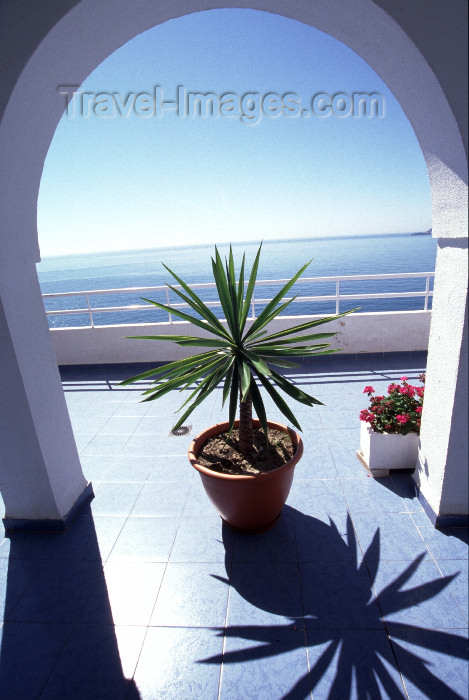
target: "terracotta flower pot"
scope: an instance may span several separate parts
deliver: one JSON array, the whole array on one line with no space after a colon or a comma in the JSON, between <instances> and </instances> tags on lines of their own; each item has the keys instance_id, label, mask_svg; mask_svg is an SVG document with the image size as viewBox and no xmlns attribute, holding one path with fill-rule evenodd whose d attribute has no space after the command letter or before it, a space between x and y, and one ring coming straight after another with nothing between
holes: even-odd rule
<instances>
[{"instance_id":1,"label":"terracotta flower pot","mask_svg":"<svg viewBox=\"0 0 469 700\"><path fill-rule=\"evenodd\" d=\"M388 476L391 471L404 469L410 471L415 469L418 457L419 435L413 431L406 435L375 432L367 423L361 422L360 449L357 453L359 459L374 477L381 477Z\"/></svg>"},{"instance_id":2,"label":"terracotta flower pot","mask_svg":"<svg viewBox=\"0 0 469 700\"><path fill-rule=\"evenodd\" d=\"M295 448L295 454L287 463L269 472L250 475L232 475L215 472L197 462L198 454L205 442L211 437L229 429L229 422L223 422L210 427L194 438L190 445L188 453L190 463L200 474L205 491L227 525L233 529L248 533L257 533L271 528L277 520L288 496L293 479L294 469L303 454L303 444L299 435L282 424L268 422L269 427L289 433ZM255 428L261 426L258 420L252 420ZM235 421L235 427L239 426L239 421Z\"/></svg>"}]
</instances>

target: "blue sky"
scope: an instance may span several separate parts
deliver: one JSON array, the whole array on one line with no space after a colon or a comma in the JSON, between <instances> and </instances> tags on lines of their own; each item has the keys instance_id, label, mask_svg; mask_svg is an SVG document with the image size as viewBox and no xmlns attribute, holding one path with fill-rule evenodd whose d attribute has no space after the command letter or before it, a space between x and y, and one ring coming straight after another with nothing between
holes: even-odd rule
<instances>
[{"instance_id":1,"label":"blue sky","mask_svg":"<svg viewBox=\"0 0 469 700\"><path fill-rule=\"evenodd\" d=\"M115 52L92 73L81 87L90 97L76 99L74 116L64 114L55 134L44 167L38 203L39 239L43 256L177 245L279 238L410 232L427 230L431 225L430 189L424 160L412 128L399 105L377 74L351 49L316 29L282 17L254 10L210 10L176 19L145 32ZM325 99L319 105L331 113L326 117L313 112L311 100L316 94L353 96L354 92L382 95L383 116L340 116L340 108L347 112L348 104L338 102L334 113ZM176 109L159 109L160 100L175 102L179 85L188 93L212 93L225 112L217 116L181 116ZM134 100L142 93L157 97L159 117L148 99ZM57 99L65 103L65 96L57 90ZM243 104L242 98L248 93L255 95ZM65 74L62 85L70 85ZM287 94L295 96L288 105Z\"/></svg>"}]
</instances>

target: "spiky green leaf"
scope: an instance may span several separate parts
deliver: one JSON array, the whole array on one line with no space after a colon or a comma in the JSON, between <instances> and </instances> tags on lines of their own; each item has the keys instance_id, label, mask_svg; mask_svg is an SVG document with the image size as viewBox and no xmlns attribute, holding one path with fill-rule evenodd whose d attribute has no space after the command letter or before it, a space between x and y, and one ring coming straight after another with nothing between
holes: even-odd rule
<instances>
[{"instance_id":1,"label":"spiky green leaf","mask_svg":"<svg viewBox=\"0 0 469 700\"><path fill-rule=\"evenodd\" d=\"M175 273L163 263L163 265L167 271L171 274L193 300L197 304L199 313L208 321L215 326L221 331L226 334L226 330L217 318L194 291Z\"/></svg>"},{"instance_id":2,"label":"spiky green leaf","mask_svg":"<svg viewBox=\"0 0 469 700\"><path fill-rule=\"evenodd\" d=\"M167 374L174 370L184 369L192 366L217 355L217 351L211 351L206 353L201 353L193 357L186 358L166 364L161 367L157 367L134 376L119 383L119 385L124 386L146 378L162 376ZM140 337L144 340L147 336Z\"/></svg>"},{"instance_id":3,"label":"spiky green leaf","mask_svg":"<svg viewBox=\"0 0 469 700\"><path fill-rule=\"evenodd\" d=\"M279 387L289 396L297 401L309 406L318 405L323 405L322 402L307 394L300 389L284 377L272 370L272 378Z\"/></svg>"},{"instance_id":4,"label":"spiky green leaf","mask_svg":"<svg viewBox=\"0 0 469 700\"><path fill-rule=\"evenodd\" d=\"M265 408L260 391L259 390L255 381L251 381L251 393L252 403L258 418L264 430L267 439L268 430L267 425L267 418Z\"/></svg>"},{"instance_id":5,"label":"spiky green leaf","mask_svg":"<svg viewBox=\"0 0 469 700\"><path fill-rule=\"evenodd\" d=\"M294 326L263 338L263 342L290 335L294 333L301 332L310 328L330 322L338 319L356 311L358 309L353 309L333 316L325 317ZM261 334L256 333L251 336L251 340L264 334L265 332Z\"/></svg>"},{"instance_id":6,"label":"spiky green leaf","mask_svg":"<svg viewBox=\"0 0 469 700\"><path fill-rule=\"evenodd\" d=\"M301 427L298 422L296 418L291 410L288 405L281 396L274 388L270 383L269 380L262 376L261 374L257 373L258 378L273 400L275 404L286 418L299 430L302 431Z\"/></svg>"},{"instance_id":7,"label":"spiky green leaf","mask_svg":"<svg viewBox=\"0 0 469 700\"><path fill-rule=\"evenodd\" d=\"M249 367L249 365L241 360L238 360L238 370L240 378L241 394L241 400L244 401L249 391L251 380L251 373Z\"/></svg>"},{"instance_id":8,"label":"spiky green leaf","mask_svg":"<svg viewBox=\"0 0 469 700\"><path fill-rule=\"evenodd\" d=\"M262 245L261 243L257 252L256 256L250 275L240 322L239 324L240 330L240 334L243 333L250 306L257 276L258 269L260 256Z\"/></svg>"},{"instance_id":9,"label":"spiky green leaf","mask_svg":"<svg viewBox=\"0 0 469 700\"><path fill-rule=\"evenodd\" d=\"M243 350L243 354L256 369L266 376L270 376L271 372L268 366L264 360L256 353L246 349Z\"/></svg>"},{"instance_id":10,"label":"spiky green leaf","mask_svg":"<svg viewBox=\"0 0 469 700\"><path fill-rule=\"evenodd\" d=\"M238 283L237 294L238 316L238 324L240 328L240 336L242 331L241 326L241 322L243 310L244 288L244 278L245 258L245 254L243 253L242 261Z\"/></svg>"},{"instance_id":11,"label":"spiky green leaf","mask_svg":"<svg viewBox=\"0 0 469 700\"><path fill-rule=\"evenodd\" d=\"M282 298L284 298L286 294L300 277L313 260L311 260L303 266L284 286L280 291L264 309L246 334L245 339L250 336L265 325L264 320L270 315Z\"/></svg>"},{"instance_id":12,"label":"spiky green leaf","mask_svg":"<svg viewBox=\"0 0 469 700\"><path fill-rule=\"evenodd\" d=\"M209 332L224 338L226 338L226 332L223 333L216 328L211 325L206 321L200 320L193 316L192 316L172 307L164 305L154 301L141 297L145 301L169 313L177 316L182 319L191 323Z\"/></svg>"}]
</instances>

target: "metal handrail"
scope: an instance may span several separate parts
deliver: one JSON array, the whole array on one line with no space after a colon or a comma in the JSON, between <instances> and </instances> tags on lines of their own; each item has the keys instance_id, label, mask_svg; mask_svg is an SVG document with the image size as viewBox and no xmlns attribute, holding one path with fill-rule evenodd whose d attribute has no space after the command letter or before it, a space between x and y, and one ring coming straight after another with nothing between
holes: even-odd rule
<instances>
[{"instance_id":1,"label":"metal handrail","mask_svg":"<svg viewBox=\"0 0 469 700\"><path fill-rule=\"evenodd\" d=\"M335 301L336 307L336 314L340 313L340 302L347 300L366 300L370 299L424 297L424 310L428 310L428 298L434 295L430 287L430 281L434 276L435 272L418 272L416 273L391 273L375 275L350 275L304 278L297 280L296 284L317 283L336 283L336 293L332 295L304 296L297 296L292 303L298 303L324 301ZM190 307L185 303L171 303L169 297L169 291L166 285L161 286L117 288L113 289L47 293L42 294L44 299L83 296L86 301L86 308L46 310L46 315L71 315L88 314L90 318L90 326L94 327L93 314L103 313L154 310L147 304L132 304L124 306L100 307L92 307L90 297L98 295L107 295L156 292L165 292L166 298L166 305L176 309ZM340 284L347 281L386 280L409 279L412 278L426 278L425 291L409 292L396 292L345 294L340 294ZM277 279L273 280L260 280L256 282L256 287L287 284L288 279ZM255 298L253 294L251 305L252 318L256 318L255 306L269 303L272 299ZM215 288L216 283L198 283L190 285L192 289ZM209 307L221 307L220 300L203 302ZM168 313L169 322L173 324L172 315ZM292 297L284 297L279 304L286 301ZM173 285L177 289L183 289L178 285Z\"/></svg>"}]
</instances>

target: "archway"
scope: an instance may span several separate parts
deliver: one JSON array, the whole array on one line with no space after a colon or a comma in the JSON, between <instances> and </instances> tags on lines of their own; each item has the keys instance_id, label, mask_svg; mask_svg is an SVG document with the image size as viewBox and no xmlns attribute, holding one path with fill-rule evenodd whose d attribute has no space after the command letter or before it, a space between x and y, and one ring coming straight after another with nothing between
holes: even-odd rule
<instances>
[{"instance_id":1,"label":"archway","mask_svg":"<svg viewBox=\"0 0 469 700\"><path fill-rule=\"evenodd\" d=\"M45 519L57 528L90 493L81 471L46 324L35 268L39 255L36 221L36 204L43 165L52 136L63 111L63 99L56 88L64 85L64 75L69 85L79 85L111 52L141 32L166 20L203 9L208 10L236 4L209 0L202 5L186 0L170 4L114 2L112 8L89 0L80 1L61 18L46 14L35 32L35 41L25 35L22 40L37 49L23 52L27 60L9 96L0 127L0 140L5 166L0 179L0 207L3 231L0 244L1 324L5 341L5 359L1 370L12 404L6 408L0 436L0 450L4 464L6 519L10 526L32 526ZM437 276L441 290L434 306L427 384L428 407L423 419L429 430L422 429L422 465L418 476L428 509L436 515L462 513L460 491L461 469L450 475L449 454L462 451L449 442L464 422L464 414L457 410L463 383L465 308L467 289L464 270L464 249L467 244L467 160L458 125L461 104L454 115L443 90L448 65L436 76L406 31L406 23L415 35L417 18L406 16L401 25L373 1L304 4L288 1L279 6L275 0L254 0L235 5L272 12L309 24L345 43L369 63L395 94L414 129L428 167L432 191L434 236L450 242L442 244ZM443 422L438 412L437 397L443 389L447 405ZM441 351L451 368L444 379L438 369ZM437 425L445 431L443 452L433 433ZM459 291L455 296L444 282L447 267L453 271L451 286ZM452 481L447 502L442 496L444 482ZM437 341L442 332L447 334L448 344L440 349ZM449 296L452 304L451 324L445 314Z\"/></svg>"}]
</instances>

